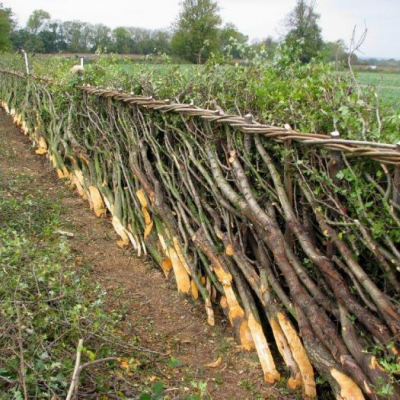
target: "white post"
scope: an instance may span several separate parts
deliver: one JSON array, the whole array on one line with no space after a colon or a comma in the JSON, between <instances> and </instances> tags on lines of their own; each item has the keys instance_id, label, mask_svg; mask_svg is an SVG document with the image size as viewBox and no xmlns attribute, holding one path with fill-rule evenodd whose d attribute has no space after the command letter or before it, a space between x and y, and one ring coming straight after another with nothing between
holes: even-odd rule
<instances>
[{"instance_id":1,"label":"white post","mask_svg":"<svg viewBox=\"0 0 400 400\"><path fill-rule=\"evenodd\" d=\"M24 56L26 71L27 75L29 75L30 74L29 65L27 53L24 50Z\"/></svg>"},{"instance_id":2,"label":"white post","mask_svg":"<svg viewBox=\"0 0 400 400\"><path fill-rule=\"evenodd\" d=\"M80 65L83 69L84 64L83 63L83 57L80 58L81 63L80 61Z\"/></svg>"}]
</instances>

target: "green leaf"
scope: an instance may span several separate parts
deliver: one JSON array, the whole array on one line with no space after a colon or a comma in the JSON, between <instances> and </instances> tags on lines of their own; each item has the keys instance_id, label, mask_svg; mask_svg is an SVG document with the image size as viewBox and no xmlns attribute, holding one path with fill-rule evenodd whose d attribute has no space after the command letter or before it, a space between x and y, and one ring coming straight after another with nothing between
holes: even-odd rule
<instances>
[{"instance_id":1,"label":"green leaf","mask_svg":"<svg viewBox=\"0 0 400 400\"><path fill-rule=\"evenodd\" d=\"M156 382L153 386L153 393L156 394L161 394L164 390L164 386L163 382Z\"/></svg>"},{"instance_id":2,"label":"green leaf","mask_svg":"<svg viewBox=\"0 0 400 400\"><path fill-rule=\"evenodd\" d=\"M336 178L340 180L342 180L344 177L344 173L343 171L339 171L336 175Z\"/></svg>"},{"instance_id":3,"label":"green leaf","mask_svg":"<svg viewBox=\"0 0 400 400\"><path fill-rule=\"evenodd\" d=\"M171 368L176 368L182 366L182 362L179 360L173 357L169 360L169 363L168 363Z\"/></svg>"}]
</instances>

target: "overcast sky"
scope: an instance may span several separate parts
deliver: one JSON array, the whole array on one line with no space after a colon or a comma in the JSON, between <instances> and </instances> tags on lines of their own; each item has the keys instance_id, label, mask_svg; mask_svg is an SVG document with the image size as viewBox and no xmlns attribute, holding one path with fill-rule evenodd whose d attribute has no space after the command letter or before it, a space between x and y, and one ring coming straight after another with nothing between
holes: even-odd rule
<instances>
[{"instance_id":1,"label":"overcast sky","mask_svg":"<svg viewBox=\"0 0 400 400\"><path fill-rule=\"evenodd\" d=\"M53 19L68 20L79 20L94 23L103 23L111 27L122 26L134 26L152 28L167 28L175 21L180 9L180 0L2 0L5 5L12 8L20 24L24 25L31 12L36 9L43 9L49 12ZM324 39L332 41L342 39L349 43L354 26L357 25L361 34L365 23L368 29L368 36L362 48L365 56L400 59L400 0L316 0L316 10L321 16L320 23ZM295 6L297 0L218 0L224 22L233 22L241 31L252 39L266 37L270 35L278 39L283 32L283 22L285 17Z\"/></svg>"}]
</instances>

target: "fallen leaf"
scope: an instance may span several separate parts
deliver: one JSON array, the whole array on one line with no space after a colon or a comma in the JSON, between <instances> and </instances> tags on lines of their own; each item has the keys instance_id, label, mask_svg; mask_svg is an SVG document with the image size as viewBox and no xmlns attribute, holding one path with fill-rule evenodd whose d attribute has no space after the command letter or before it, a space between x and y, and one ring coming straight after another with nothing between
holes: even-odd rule
<instances>
[{"instance_id":1,"label":"fallen leaf","mask_svg":"<svg viewBox=\"0 0 400 400\"><path fill-rule=\"evenodd\" d=\"M76 236L73 234L75 233L59 230L55 231L55 232L63 236L72 237Z\"/></svg>"},{"instance_id":2,"label":"fallen leaf","mask_svg":"<svg viewBox=\"0 0 400 400\"><path fill-rule=\"evenodd\" d=\"M214 362L207 364L204 366L211 368L215 368L219 367L222 363L222 357L218 357Z\"/></svg>"},{"instance_id":3,"label":"fallen leaf","mask_svg":"<svg viewBox=\"0 0 400 400\"><path fill-rule=\"evenodd\" d=\"M130 368L130 367L128 359L125 358L121 358L119 359L120 363L120 367L125 370L129 370Z\"/></svg>"},{"instance_id":4,"label":"fallen leaf","mask_svg":"<svg viewBox=\"0 0 400 400\"><path fill-rule=\"evenodd\" d=\"M232 244L228 244L225 250L226 254L230 256L233 256L234 254L234 252Z\"/></svg>"}]
</instances>

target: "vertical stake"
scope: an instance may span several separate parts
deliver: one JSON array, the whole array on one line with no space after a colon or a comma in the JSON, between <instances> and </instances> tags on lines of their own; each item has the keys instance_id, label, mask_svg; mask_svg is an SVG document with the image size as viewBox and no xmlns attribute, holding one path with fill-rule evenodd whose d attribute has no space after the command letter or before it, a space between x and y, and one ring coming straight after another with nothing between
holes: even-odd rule
<instances>
[{"instance_id":1,"label":"vertical stake","mask_svg":"<svg viewBox=\"0 0 400 400\"><path fill-rule=\"evenodd\" d=\"M340 180L337 178L337 174L344 168L341 151L335 150L330 151L330 160L328 164L328 173L333 182L335 186L340 186L341 184ZM326 247L326 256L331 259L335 253L335 246L332 242L328 240ZM337 219L337 214L335 211L329 210L328 213L329 218L333 220L333 221ZM332 139L336 140L340 139L340 133L337 131L333 131L330 135ZM340 202L336 194L335 198L340 205Z\"/></svg>"},{"instance_id":2,"label":"vertical stake","mask_svg":"<svg viewBox=\"0 0 400 400\"><path fill-rule=\"evenodd\" d=\"M330 160L328 170L329 168L329 174L335 185L340 185L339 181L336 176L338 172L343 169L343 161L341 155L341 151L336 150L332 150L330 153ZM340 139L340 133L337 131L333 131L330 135L332 139Z\"/></svg>"},{"instance_id":3,"label":"vertical stake","mask_svg":"<svg viewBox=\"0 0 400 400\"><path fill-rule=\"evenodd\" d=\"M27 54L25 50L22 50L23 55L24 57L26 72L27 75L30 75L29 63Z\"/></svg>"},{"instance_id":4,"label":"vertical stake","mask_svg":"<svg viewBox=\"0 0 400 400\"><path fill-rule=\"evenodd\" d=\"M245 152L249 152L251 151L252 143L252 138L253 140L252 134L245 133L244 136L244 146ZM247 114L246 114L244 118L246 124L252 124L253 122L253 115L249 113Z\"/></svg>"},{"instance_id":5,"label":"vertical stake","mask_svg":"<svg viewBox=\"0 0 400 400\"><path fill-rule=\"evenodd\" d=\"M253 115L249 113L247 114L246 114L244 118L246 123L248 124L252 124L253 120Z\"/></svg>"},{"instance_id":6,"label":"vertical stake","mask_svg":"<svg viewBox=\"0 0 400 400\"><path fill-rule=\"evenodd\" d=\"M288 200L292 208L294 203L293 192L293 184L291 176L290 155L285 153L284 160L284 185ZM285 237L287 244L290 248L293 248L293 236L291 232L290 233L290 228L288 223L286 223L285 230ZM292 146L292 140L284 140L284 150L288 152ZM285 124L285 130L290 131L292 127L288 124Z\"/></svg>"},{"instance_id":7,"label":"vertical stake","mask_svg":"<svg viewBox=\"0 0 400 400\"><path fill-rule=\"evenodd\" d=\"M394 172L393 199L393 203L396 204L400 206L400 166L396 164ZM400 153L400 141L396 143L396 151Z\"/></svg>"}]
</instances>

